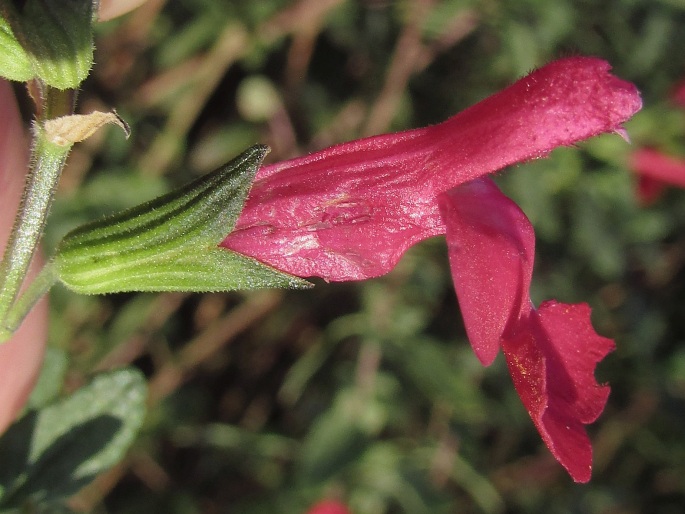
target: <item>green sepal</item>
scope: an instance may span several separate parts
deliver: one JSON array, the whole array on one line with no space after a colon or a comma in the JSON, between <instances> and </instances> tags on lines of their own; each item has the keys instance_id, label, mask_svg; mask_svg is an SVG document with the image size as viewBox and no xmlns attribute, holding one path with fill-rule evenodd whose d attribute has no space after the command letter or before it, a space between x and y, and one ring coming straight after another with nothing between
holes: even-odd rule
<instances>
[{"instance_id":1,"label":"green sepal","mask_svg":"<svg viewBox=\"0 0 685 514\"><path fill-rule=\"evenodd\" d=\"M0 4L0 14L3 18L0 22L0 75L12 80L26 81L33 78L39 78L46 84L61 90L77 88L87 76L93 63L93 0L28 0L21 2L2 0Z\"/></svg>"},{"instance_id":2,"label":"green sepal","mask_svg":"<svg viewBox=\"0 0 685 514\"><path fill-rule=\"evenodd\" d=\"M103 220L85 225L67 234L59 245L54 261L59 279L69 288L79 293L96 294L129 291L177 291L196 292L223 291L272 287L305 288L311 284L299 278L279 271L250 258L218 246L232 230L241 211L255 174L268 150L265 145L255 145L224 166L166 195Z\"/></svg>"}]
</instances>

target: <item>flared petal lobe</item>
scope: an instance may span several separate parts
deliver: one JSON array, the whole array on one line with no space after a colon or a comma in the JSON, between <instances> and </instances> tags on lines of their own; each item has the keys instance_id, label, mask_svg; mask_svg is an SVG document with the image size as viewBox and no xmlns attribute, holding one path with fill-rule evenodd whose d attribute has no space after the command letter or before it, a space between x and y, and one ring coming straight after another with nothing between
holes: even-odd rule
<instances>
[{"instance_id":1,"label":"flared petal lobe","mask_svg":"<svg viewBox=\"0 0 685 514\"><path fill-rule=\"evenodd\" d=\"M505 89L440 124L431 127L367 138L335 146L313 154L262 168L258 174L243 212L235 229L221 245L298 276L317 276L336 281L365 279L381 275L392 269L406 249L421 240L444 232L436 200L437 195L461 184L494 172L508 165L544 155L559 145L569 145L600 133L615 130L641 107L641 101L635 86L610 75L608 62L593 58L575 57L557 61L537 70Z\"/></svg>"},{"instance_id":2,"label":"flared petal lobe","mask_svg":"<svg viewBox=\"0 0 685 514\"><path fill-rule=\"evenodd\" d=\"M533 228L525 215L516 204L500 192L496 185L488 179L480 179L453 189L439 196L441 214L446 227L449 260L453 279L467 334L474 351L484 365L490 365L499 351L501 336L518 321L523 314L527 315L531 308L529 293L534 260L535 241Z\"/></svg>"},{"instance_id":3,"label":"flared petal lobe","mask_svg":"<svg viewBox=\"0 0 685 514\"><path fill-rule=\"evenodd\" d=\"M583 425L593 422L602 412L609 394L609 387L597 385L594 375L595 365L614 349L614 342L595 333L590 321L590 309L586 304L570 305L549 301L544 303L526 319L522 321L517 331L503 339L503 349L515 387L539 432L550 451L565 468L576 482L588 482L591 476L592 448Z\"/></svg>"},{"instance_id":4,"label":"flared petal lobe","mask_svg":"<svg viewBox=\"0 0 685 514\"><path fill-rule=\"evenodd\" d=\"M441 211L446 228L450 265L467 333L475 352L484 364L492 363L501 345L518 394L549 449L576 481L585 482L591 477L592 449L583 425L593 422L603 410L609 393L609 387L598 385L594 377L595 366L614 346L613 342L596 334L590 324L590 311L588 305L567 305L552 301L544 303L537 312L533 307L529 294L534 257L534 236L532 227L523 212L489 180L479 180L459 187L440 196Z\"/></svg>"}]
</instances>

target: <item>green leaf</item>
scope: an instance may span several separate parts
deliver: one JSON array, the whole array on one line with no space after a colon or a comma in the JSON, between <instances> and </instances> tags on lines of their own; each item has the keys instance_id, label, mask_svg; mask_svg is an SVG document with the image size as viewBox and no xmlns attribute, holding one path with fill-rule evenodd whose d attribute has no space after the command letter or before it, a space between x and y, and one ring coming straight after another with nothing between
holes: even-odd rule
<instances>
[{"instance_id":1,"label":"green leaf","mask_svg":"<svg viewBox=\"0 0 685 514\"><path fill-rule=\"evenodd\" d=\"M10 80L19 81L27 81L34 77L34 73L31 60L15 37L6 19L0 16L0 76Z\"/></svg>"},{"instance_id":2,"label":"green leaf","mask_svg":"<svg viewBox=\"0 0 685 514\"><path fill-rule=\"evenodd\" d=\"M111 217L81 227L68 234L59 245L55 259L58 276L67 287L80 293L97 294L126 291L222 291L271 287L303 288L310 285L304 280L281 272L252 259L218 246L232 230L240 213L255 174L268 150L265 145L255 145L226 165L175 191Z\"/></svg>"},{"instance_id":3,"label":"green leaf","mask_svg":"<svg viewBox=\"0 0 685 514\"><path fill-rule=\"evenodd\" d=\"M120 460L132 442L143 421L145 412L146 384L140 372L133 369L122 369L97 376L91 383L60 402L39 410L30 412L9 428L0 440L0 509L16 507L28 502L44 505L63 501L93 480L97 474L109 468Z\"/></svg>"},{"instance_id":4,"label":"green leaf","mask_svg":"<svg viewBox=\"0 0 685 514\"><path fill-rule=\"evenodd\" d=\"M24 2L0 1L0 13L4 19L0 23L0 73L8 79L25 81L37 76L46 84L59 89L77 88L87 76L93 63L93 0L28 0Z\"/></svg>"}]
</instances>

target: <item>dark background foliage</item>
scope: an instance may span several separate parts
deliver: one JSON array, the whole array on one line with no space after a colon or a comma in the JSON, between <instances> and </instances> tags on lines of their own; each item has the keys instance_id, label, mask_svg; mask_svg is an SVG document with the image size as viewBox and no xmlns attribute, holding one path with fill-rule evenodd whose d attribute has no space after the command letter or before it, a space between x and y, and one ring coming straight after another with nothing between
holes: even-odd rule
<instances>
[{"instance_id":1,"label":"dark background foliage","mask_svg":"<svg viewBox=\"0 0 685 514\"><path fill-rule=\"evenodd\" d=\"M68 355L67 388L93 372L132 362L150 377L150 411L142 434L126 460L74 499L74 507L114 513L297 513L321 496L345 499L356 514L397 513L682 512L685 498L685 191L670 190L656 203L645 208L637 202L627 157L634 148L649 146L685 155L685 114L668 102L671 89L685 74L685 3L681 0L292 0L153 0L124 18L98 26L96 65L80 97L81 112L115 107L134 129L128 142L117 131L105 131L75 150L61 184L48 235L48 247L75 224L142 201L221 164L255 141L271 145L271 162L365 135L436 123L506 85L532 69L562 55L587 54L607 58L618 75L639 85L646 108L627 125L633 146L610 134L501 173L497 182L528 214L538 234L533 299L590 303L598 332L616 340L617 350L600 364L596 376L613 387L604 415L590 428L595 450L594 476L589 485L575 485L544 447L512 387L502 356L490 368L482 368L467 344L450 278L444 242L439 238L413 248L390 275L363 283L318 284L313 291L261 291L247 294L74 296L59 288L52 293L52 358Z\"/></svg>"}]
</instances>

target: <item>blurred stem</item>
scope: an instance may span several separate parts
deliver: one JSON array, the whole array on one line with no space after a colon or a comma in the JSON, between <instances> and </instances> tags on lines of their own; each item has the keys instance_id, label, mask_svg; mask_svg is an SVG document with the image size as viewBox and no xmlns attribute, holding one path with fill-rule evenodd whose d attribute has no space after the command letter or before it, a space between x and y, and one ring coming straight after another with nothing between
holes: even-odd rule
<instances>
[{"instance_id":1,"label":"blurred stem","mask_svg":"<svg viewBox=\"0 0 685 514\"><path fill-rule=\"evenodd\" d=\"M33 298L31 305L27 305L31 295L18 301L22 307L18 308L15 304L44 229L56 187L70 149L72 144L61 145L51 141L47 136L43 127L43 121L74 113L74 91L62 91L47 87L44 91L42 109L40 113L41 119L34 124L32 149L28 173L24 191L0 268L0 342L7 340L16 328L9 325L10 318L15 321L17 312L31 307L40 297ZM43 287L38 287L34 291L40 291Z\"/></svg>"}]
</instances>

